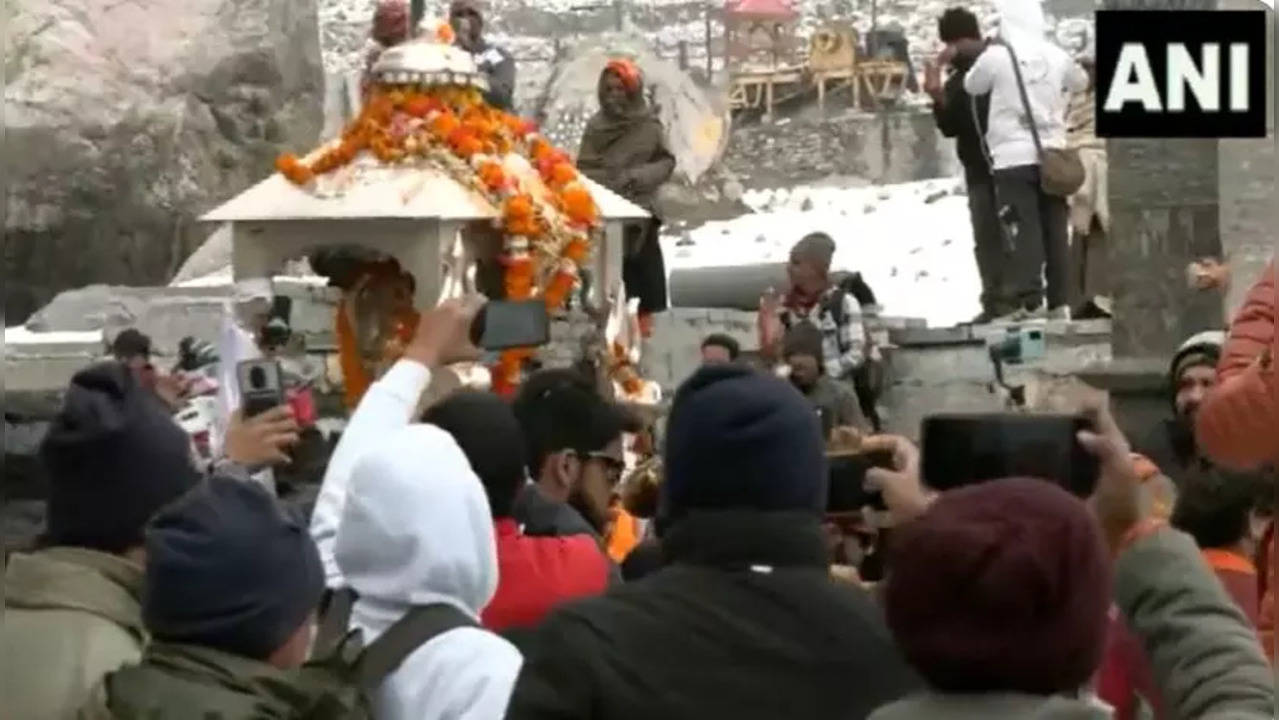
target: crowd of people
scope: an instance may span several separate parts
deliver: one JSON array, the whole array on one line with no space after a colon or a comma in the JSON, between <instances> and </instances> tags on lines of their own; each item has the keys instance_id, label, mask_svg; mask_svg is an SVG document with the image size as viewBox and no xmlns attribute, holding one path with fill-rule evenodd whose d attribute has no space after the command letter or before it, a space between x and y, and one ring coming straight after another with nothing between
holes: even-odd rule
<instances>
[{"instance_id":1,"label":"crowd of people","mask_svg":"<svg viewBox=\"0 0 1279 720\"><path fill-rule=\"evenodd\" d=\"M814 390L825 364L840 347L812 321L792 320L776 359L789 373L753 366L734 339L711 336L703 345L705 364L679 388L661 436L660 481L627 479L626 437L653 437L653 426L602 394L592 379L572 369L542 370L528 378L513 401L463 389L421 407L432 373L476 354L468 339L476 302L451 300L425 313L404 354L363 396L330 460L309 525L251 475L285 459L297 432L289 408L230 422L223 457L206 475L192 460L190 444L129 349L129 335L114 359L78 373L40 451L50 479L48 528L36 549L6 558L5 658L5 718L591 718L668 717L1027 718L1270 718L1273 713L1273 464L1279 457L1272 264L1226 334L1196 338L1175 356L1170 375L1172 417L1134 454L1101 400L1086 406L1092 428L1078 440L1100 463L1095 494L1086 501L1044 480L1008 477L937 494L923 484L916 447L902 437L871 436L893 461L866 474L888 511L885 579L874 584L834 562L827 514L829 438L826 394ZM639 522L626 546L612 542L619 516ZM834 423L860 422L849 389Z\"/></svg>"}]
</instances>

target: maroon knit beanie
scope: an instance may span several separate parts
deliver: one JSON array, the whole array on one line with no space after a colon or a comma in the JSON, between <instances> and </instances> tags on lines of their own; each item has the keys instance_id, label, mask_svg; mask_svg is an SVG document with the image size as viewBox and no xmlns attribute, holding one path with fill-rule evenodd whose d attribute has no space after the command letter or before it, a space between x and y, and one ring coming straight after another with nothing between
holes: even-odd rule
<instances>
[{"instance_id":1,"label":"maroon knit beanie","mask_svg":"<svg viewBox=\"0 0 1279 720\"><path fill-rule=\"evenodd\" d=\"M900 529L893 538L886 601L887 621L904 655L932 687L943 692L966 693L1000 691L1047 695L1077 690L1087 683L1101 660L1110 595L1111 568L1099 531L1083 503L1063 489L1039 480L1013 479L983 483L942 494L923 517Z\"/></svg>"}]
</instances>

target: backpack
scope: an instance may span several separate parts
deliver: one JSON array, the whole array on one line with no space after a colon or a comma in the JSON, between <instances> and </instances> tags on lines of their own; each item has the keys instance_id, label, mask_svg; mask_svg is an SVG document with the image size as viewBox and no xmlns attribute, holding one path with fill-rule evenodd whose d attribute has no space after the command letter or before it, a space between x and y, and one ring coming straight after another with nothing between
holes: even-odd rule
<instances>
[{"instance_id":1,"label":"backpack","mask_svg":"<svg viewBox=\"0 0 1279 720\"><path fill-rule=\"evenodd\" d=\"M414 652L432 639L454 629L479 626L476 621L452 605L441 603L411 607L410 611L365 648L359 631L349 631L336 641L331 634L333 628L347 625L356 595L352 589L335 591L323 615L316 642L319 658L310 662L298 671L299 684L329 686L315 694L318 700L296 720L372 720L369 699L389 676Z\"/></svg>"}]
</instances>

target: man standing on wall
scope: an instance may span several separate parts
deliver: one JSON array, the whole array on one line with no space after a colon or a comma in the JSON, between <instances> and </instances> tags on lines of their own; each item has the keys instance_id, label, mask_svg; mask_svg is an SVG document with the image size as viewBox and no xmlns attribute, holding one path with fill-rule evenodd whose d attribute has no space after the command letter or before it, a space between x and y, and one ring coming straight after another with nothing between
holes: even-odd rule
<instances>
[{"instance_id":1,"label":"man standing on wall","mask_svg":"<svg viewBox=\"0 0 1279 720\"><path fill-rule=\"evenodd\" d=\"M1067 95L1087 89L1088 74L1067 52L1045 38L1047 22L1041 4L1025 0L993 0L999 19L999 36L973 64L964 77L964 89L974 97L990 94L989 119L985 136L991 157L1001 220L1011 241L1003 276L1016 307L1005 319L1051 318L1069 320L1068 197L1080 186L1066 187L1073 178L1066 138Z\"/></svg>"},{"instance_id":2,"label":"man standing on wall","mask_svg":"<svg viewBox=\"0 0 1279 720\"><path fill-rule=\"evenodd\" d=\"M514 59L506 50L488 43L483 37L483 17L478 0L456 0L450 5L449 21L456 35L456 45L472 54L480 71L486 75L490 86L484 100L491 106L509 112L513 111L516 68Z\"/></svg>"},{"instance_id":3,"label":"man standing on wall","mask_svg":"<svg viewBox=\"0 0 1279 720\"><path fill-rule=\"evenodd\" d=\"M964 90L963 77L985 49L977 17L967 9L956 7L945 11L938 22L939 36L945 46L936 59L925 66L924 89L933 100L932 110L939 130L945 137L955 138L957 154L964 169L976 260L982 284L982 312L973 320L973 324L984 324L1013 310L1011 299L1006 297L1002 279L1004 263L1005 243L998 217L990 164L983 145L989 107L989 93L971 98ZM950 71L943 84L942 69L948 67Z\"/></svg>"},{"instance_id":4,"label":"man standing on wall","mask_svg":"<svg viewBox=\"0 0 1279 720\"><path fill-rule=\"evenodd\" d=\"M1079 318L1110 317L1113 307L1110 295L1108 237L1110 223L1107 180L1108 166L1105 140L1095 137L1095 49L1091 40L1084 36L1078 61L1090 77L1087 88L1071 96L1066 117L1068 146L1077 149L1085 171L1085 180L1082 187L1068 199L1070 213L1072 282L1074 291L1079 293L1074 309L1074 315Z\"/></svg>"}]
</instances>

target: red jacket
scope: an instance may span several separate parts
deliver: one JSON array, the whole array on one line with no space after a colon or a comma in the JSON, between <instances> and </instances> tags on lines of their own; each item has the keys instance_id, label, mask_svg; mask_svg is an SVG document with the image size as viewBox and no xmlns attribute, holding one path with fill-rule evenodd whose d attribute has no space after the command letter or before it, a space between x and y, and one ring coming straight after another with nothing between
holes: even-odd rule
<instances>
[{"instance_id":1,"label":"red jacket","mask_svg":"<svg viewBox=\"0 0 1279 720\"><path fill-rule=\"evenodd\" d=\"M1218 385L1207 397L1197 414L1196 433L1199 446L1211 459L1225 466L1249 470L1268 462L1279 460L1279 384L1275 362L1279 353L1275 329L1276 299L1275 265L1273 260L1249 293L1242 307L1232 322L1218 367ZM1269 350L1270 362L1264 365L1260 360Z\"/></svg>"},{"instance_id":2,"label":"red jacket","mask_svg":"<svg viewBox=\"0 0 1279 720\"><path fill-rule=\"evenodd\" d=\"M1112 616L1109 620L1105 650L1097 677L1095 690L1099 697L1114 708L1114 720L1136 720L1142 699L1150 706L1156 720L1165 720L1161 700L1154 679L1153 672L1140 639L1128 628L1122 617L1112 608Z\"/></svg>"},{"instance_id":3,"label":"red jacket","mask_svg":"<svg viewBox=\"0 0 1279 720\"><path fill-rule=\"evenodd\" d=\"M1272 261L1250 291L1241 309L1231 323L1229 335L1218 366L1218 385L1208 396L1198 412L1196 422L1197 443L1205 454L1222 465L1243 469L1252 469L1266 463L1279 463L1279 353L1279 334L1275 330L1277 297L1276 264ZM1264 564L1260 581L1265 590L1260 604L1258 625L1267 656L1274 658L1274 561L1272 555L1270 561ZM1273 536L1268 545L1273 548ZM1268 355L1268 363L1261 360Z\"/></svg>"},{"instance_id":4,"label":"red jacket","mask_svg":"<svg viewBox=\"0 0 1279 720\"><path fill-rule=\"evenodd\" d=\"M569 600L602 594L609 582L609 564L596 541L589 535L550 537L535 537L524 535L513 519L495 520L499 582L494 598L482 613L481 619L485 627L496 632L517 628L528 628L541 622L554 607Z\"/></svg>"}]
</instances>

